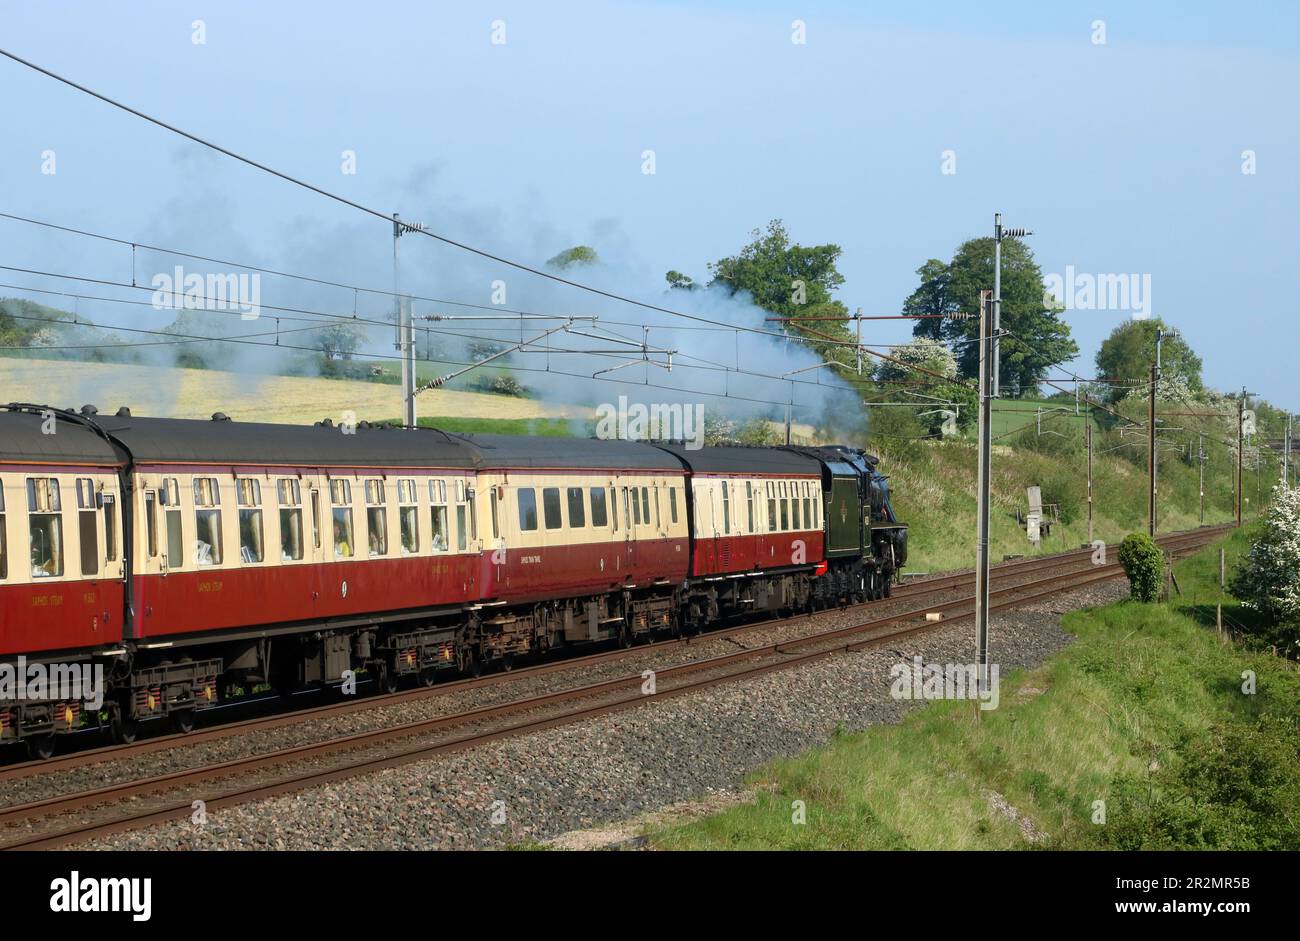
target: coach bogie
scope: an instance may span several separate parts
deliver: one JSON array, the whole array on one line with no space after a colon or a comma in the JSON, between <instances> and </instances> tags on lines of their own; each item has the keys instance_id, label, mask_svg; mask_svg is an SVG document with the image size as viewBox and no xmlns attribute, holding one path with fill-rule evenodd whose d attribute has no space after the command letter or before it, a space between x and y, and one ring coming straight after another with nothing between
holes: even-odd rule
<instances>
[{"instance_id":1,"label":"coach bogie","mask_svg":"<svg viewBox=\"0 0 1300 941\"><path fill-rule=\"evenodd\" d=\"M431 678L439 672L456 670L458 662L456 654L458 629L454 624L448 624L409 631L395 632L379 642L376 649L385 654L391 664L392 673L396 676L420 675Z\"/></svg>"},{"instance_id":2,"label":"coach bogie","mask_svg":"<svg viewBox=\"0 0 1300 941\"><path fill-rule=\"evenodd\" d=\"M223 672L222 661L214 658L198 660L184 659L178 662L165 660L156 665L133 670L126 684L127 718L134 721L165 717L181 711L200 711L215 707L218 703L218 679Z\"/></svg>"}]
</instances>

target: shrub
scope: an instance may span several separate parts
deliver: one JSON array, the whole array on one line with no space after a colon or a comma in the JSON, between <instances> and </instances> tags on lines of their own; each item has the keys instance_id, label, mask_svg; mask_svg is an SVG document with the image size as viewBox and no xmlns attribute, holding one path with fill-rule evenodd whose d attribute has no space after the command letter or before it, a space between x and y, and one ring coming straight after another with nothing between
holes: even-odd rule
<instances>
[{"instance_id":1,"label":"shrub","mask_svg":"<svg viewBox=\"0 0 1300 941\"><path fill-rule=\"evenodd\" d=\"M1119 561L1129 581L1131 597L1142 602L1154 602L1158 597L1164 573L1164 559L1162 553L1148 534L1134 533L1125 537L1119 548Z\"/></svg>"},{"instance_id":2,"label":"shrub","mask_svg":"<svg viewBox=\"0 0 1300 941\"><path fill-rule=\"evenodd\" d=\"M875 453L888 453L897 461L909 462L919 460L924 451L925 439L932 434L910 408L891 407L868 408L868 421L867 440L869 449Z\"/></svg>"},{"instance_id":3,"label":"shrub","mask_svg":"<svg viewBox=\"0 0 1300 941\"><path fill-rule=\"evenodd\" d=\"M1029 426L1010 438L1008 442L1014 448L1034 451L1045 454L1064 457L1074 457L1084 452L1084 440L1079 429L1063 422L1057 422L1050 426L1044 423L1044 433L1040 435L1036 426Z\"/></svg>"},{"instance_id":4,"label":"shrub","mask_svg":"<svg viewBox=\"0 0 1300 941\"><path fill-rule=\"evenodd\" d=\"M516 397L524 397L528 396L528 390L512 376L504 373L493 374L485 373L469 380L465 386L470 390L484 393L504 395Z\"/></svg>"},{"instance_id":5,"label":"shrub","mask_svg":"<svg viewBox=\"0 0 1300 941\"><path fill-rule=\"evenodd\" d=\"M1067 525L1079 518L1084 499L1080 493L1081 487L1076 476L1064 471L1058 471L1043 480L1040 486L1043 504L1056 504L1060 523Z\"/></svg>"},{"instance_id":6,"label":"shrub","mask_svg":"<svg viewBox=\"0 0 1300 941\"><path fill-rule=\"evenodd\" d=\"M1273 493L1273 503L1264 521L1261 535L1252 545L1244 565L1234 574L1229 589L1245 606L1259 613L1269 622L1266 641L1283 648L1293 657L1300 648L1300 490L1275 487Z\"/></svg>"},{"instance_id":7,"label":"shrub","mask_svg":"<svg viewBox=\"0 0 1300 941\"><path fill-rule=\"evenodd\" d=\"M1129 775L1116 776L1109 791L1107 824L1096 833L1101 844L1121 850L1186 849L1250 850L1300 850L1300 733L1294 719L1265 716L1247 725L1220 725L1186 739L1146 778Z\"/></svg>"}]
</instances>

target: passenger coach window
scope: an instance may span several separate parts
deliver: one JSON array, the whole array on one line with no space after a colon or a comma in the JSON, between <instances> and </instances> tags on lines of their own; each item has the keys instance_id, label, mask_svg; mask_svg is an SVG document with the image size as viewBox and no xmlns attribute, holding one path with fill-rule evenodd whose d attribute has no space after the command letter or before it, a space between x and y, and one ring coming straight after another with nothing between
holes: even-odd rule
<instances>
[{"instance_id":1,"label":"passenger coach window","mask_svg":"<svg viewBox=\"0 0 1300 941\"><path fill-rule=\"evenodd\" d=\"M147 491L144 496L147 556L151 558L157 556L157 533L156 510L157 497L155 491Z\"/></svg>"},{"instance_id":2,"label":"passenger coach window","mask_svg":"<svg viewBox=\"0 0 1300 941\"><path fill-rule=\"evenodd\" d=\"M351 502L350 481L337 479L330 482L333 527L334 553L336 557L346 558L354 556L353 527L353 514Z\"/></svg>"},{"instance_id":3,"label":"passenger coach window","mask_svg":"<svg viewBox=\"0 0 1300 941\"><path fill-rule=\"evenodd\" d=\"M116 505L115 496L106 493L102 496L105 539L105 560L111 562L117 560L116 519Z\"/></svg>"},{"instance_id":4,"label":"passenger coach window","mask_svg":"<svg viewBox=\"0 0 1300 941\"><path fill-rule=\"evenodd\" d=\"M458 479L455 483L457 531L457 551L464 551L468 548L468 544L474 526L472 506L473 496L473 489L469 488L465 479Z\"/></svg>"},{"instance_id":5,"label":"passenger coach window","mask_svg":"<svg viewBox=\"0 0 1300 941\"><path fill-rule=\"evenodd\" d=\"M240 554L241 562L248 563L262 562L264 558L263 533L263 519L261 505L260 481L253 479L238 479L236 483L240 536Z\"/></svg>"},{"instance_id":6,"label":"passenger coach window","mask_svg":"<svg viewBox=\"0 0 1300 941\"><path fill-rule=\"evenodd\" d=\"M419 552L418 525L418 510L415 485L415 480L398 480L399 521L402 554L412 554Z\"/></svg>"},{"instance_id":7,"label":"passenger coach window","mask_svg":"<svg viewBox=\"0 0 1300 941\"><path fill-rule=\"evenodd\" d=\"M518 493L519 523L521 531L535 531L538 527L537 511L535 490L531 488L519 488Z\"/></svg>"},{"instance_id":8,"label":"passenger coach window","mask_svg":"<svg viewBox=\"0 0 1300 941\"><path fill-rule=\"evenodd\" d=\"M76 478L76 485L78 512L78 526L81 562L81 574L85 576L98 574L97 507L96 508L94 483L91 478Z\"/></svg>"},{"instance_id":9,"label":"passenger coach window","mask_svg":"<svg viewBox=\"0 0 1300 941\"><path fill-rule=\"evenodd\" d=\"M603 487L590 489L591 519L593 527L603 528L608 525L608 518L606 492Z\"/></svg>"},{"instance_id":10,"label":"passenger coach window","mask_svg":"<svg viewBox=\"0 0 1300 941\"><path fill-rule=\"evenodd\" d=\"M303 559L303 534L300 481L294 479L282 479L277 482L277 498L279 505L281 552L281 561L296 561Z\"/></svg>"},{"instance_id":11,"label":"passenger coach window","mask_svg":"<svg viewBox=\"0 0 1300 941\"><path fill-rule=\"evenodd\" d=\"M768 481L766 485L768 510L768 532L777 532L777 502L775 498L774 482Z\"/></svg>"},{"instance_id":12,"label":"passenger coach window","mask_svg":"<svg viewBox=\"0 0 1300 941\"><path fill-rule=\"evenodd\" d=\"M184 565L181 509L179 505L179 486L176 478L164 479L160 495L160 501L165 508L165 521L167 536L167 568L180 568Z\"/></svg>"},{"instance_id":13,"label":"passenger coach window","mask_svg":"<svg viewBox=\"0 0 1300 941\"><path fill-rule=\"evenodd\" d=\"M755 533L754 516L754 502L753 485L752 481L746 481L746 495L748 526L748 533ZM674 506L674 522L676 515Z\"/></svg>"},{"instance_id":14,"label":"passenger coach window","mask_svg":"<svg viewBox=\"0 0 1300 941\"><path fill-rule=\"evenodd\" d=\"M543 505L545 525L548 530L561 528L563 524L559 488L543 488Z\"/></svg>"},{"instance_id":15,"label":"passenger coach window","mask_svg":"<svg viewBox=\"0 0 1300 941\"><path fill-rule=\"evenodd\" d=\"M676 524L678 521L677 496L677 488L672 486L669 490L669 498L672 524ZM751 530L752 528L752 499L751 501Z\"/></svg>"},{"instance_id":16,"label":"passenger coach window","mask_svg":"<svg viewBox=\"0 0 1300 941\"><path fill-rule=\"evenodd\" d=\"M569 487L567 491L569 525L574 528L581 528L586 526L585 509L582 487ZM595 524L594 513L593 515L593 524Z\"/></svg>"},{"instance_id":17,"label":"passenger coach window","mask_svg":"<svg viewBox=\"0 0 1300 941\"><path fill-rule=\"evenodd\" d=\"M196 528L197 532L194 557L197 565L222 564L221 517L219 484L217 478L207 477L196 477L193 482Z\"/></svg>"},{"instance_id":18,"label":"passenger coach window","mask_svg":"<svg viewBox=\"0 0 1300 941\"><path fill-rule=\"evenodd\" d=\"M730 504L729 489L728 481L721 481L722 498L723 520L723 533L730 533L731 529L730 518Z\"/></svg>"},{"instance_id":19,"label":"passenger coach window","mask_svg":"<svg viewBox=\"0 0 1300 941\"><path fill-rule=\"evenodd\" d=\"M797 530L801 529L800 501L798 497L794 497L791 501L792 505L793 528Z\"/></svg>"},{"instance_id":20,"label":"passenger coach window","mask_svg":"<svg viewBox=\"0 0 1300 941\"><path fill-rule=\"evenodd\" d=\"M616 488L610 487L608 491L609 495L609 501L612 523L612 528L616 531L619 527L618 506L617 493Z\"/></svg>"},{"instance_id":21,"label":"passenger coach window","mask_svg":"<svg viewBox=\"0 0 1300 941\"><path fill-rule=\"evenodd\" d=\"M648 493L648 487L640 487L642 519L645 525L649 525L651 521ZM634 491L634 499L635 497L635 489Z\"/></svg>"},{"instance_id":22,"label":"passenger coach window","mask_svg":"<svg viewBox=\"0 0 1300 941\"><path fill-rule=\"evenodd\" d=\"M64 570L63 559L61 508L58 481L53 478L28 478L27 485L31 550L31 569L33 578L62 576Z\"/></svg>"},{"instance_id":23,"label":"passenger coach window","mask_svg":"<svg viewBox=\"0 0 1300 941\"><path fill-rule=\"evenodd\" d=\"M383 480L366 480L365 486L369 551L370 557L387 555L386 506Z\"/></svg>"},{"instance_id":24,"label":"passenger coach window","mask_svg":"<svg viewBox=\"0 0 1300 941\"><path fill-rule=\"evenodd\" d=\"M438 551L446 551L449 547L449 542L446 485L445 481L435 480L430 480L429 485L430 498L432 505L431 517L433 550Z\"/></svg>"},{"instance_id":25,"label":"passenger coach window","mask_svg":"<svg viewBox=\"0 0 1300 941\"><path fill-rule=\"evenodd\" d=\"M313 534L313 544L316 549L321 548L320 520L320 494L318 490L314 489L310 491L311 503L312 522Z\"/></svg>"}]
</instances>

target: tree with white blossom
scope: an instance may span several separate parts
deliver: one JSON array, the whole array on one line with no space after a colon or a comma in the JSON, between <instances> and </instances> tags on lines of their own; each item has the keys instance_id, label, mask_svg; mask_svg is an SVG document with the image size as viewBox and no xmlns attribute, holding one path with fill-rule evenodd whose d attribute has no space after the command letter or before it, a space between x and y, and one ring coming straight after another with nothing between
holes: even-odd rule
<instances>
[{"instance_id":1,"label":"tree with white blossom","mask_svg":"<svg viewBox=\"0 0 1300 941\"><path fill-rule=\"evenodd\" d=\"M1273 491L1272 505L1264 521L1262 534L1250 549L1245 562L1234 575L1230 587L1231 592L1243 601L1244 606L1258 613L1269 622L1266 632L1270 643L1275 643L1292 657L1300 652L1300 490L1276 486Z\"/></svg>"}]
</instances>

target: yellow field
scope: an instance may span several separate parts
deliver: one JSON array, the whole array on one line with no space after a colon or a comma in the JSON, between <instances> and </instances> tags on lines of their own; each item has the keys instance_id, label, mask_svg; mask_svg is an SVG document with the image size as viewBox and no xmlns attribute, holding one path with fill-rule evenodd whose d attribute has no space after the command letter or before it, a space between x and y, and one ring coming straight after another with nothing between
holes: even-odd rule
<instances>
[{"instance_id":1,"label":"yellow field","mask_svg":"<svg viewBox=\"0 0 1300 941\"><path fill-rule=\"evenodd\" d=\"M345 412L353 412L358 420L399 419L402 412L399 386L360 381L253 375L206 370L112 364L4 359L0 361L0 402L27 402L77 408L90 402L106 415L126 404L134 415L203 419L220 410L238 421L308 424L328 417L338 422ZM436 389L423 392L417 397L418 414L463 416L469 418L590 418L593 410L575 406L552 406L535 400L480 393Z\"/></svg>"}]
</instances>

